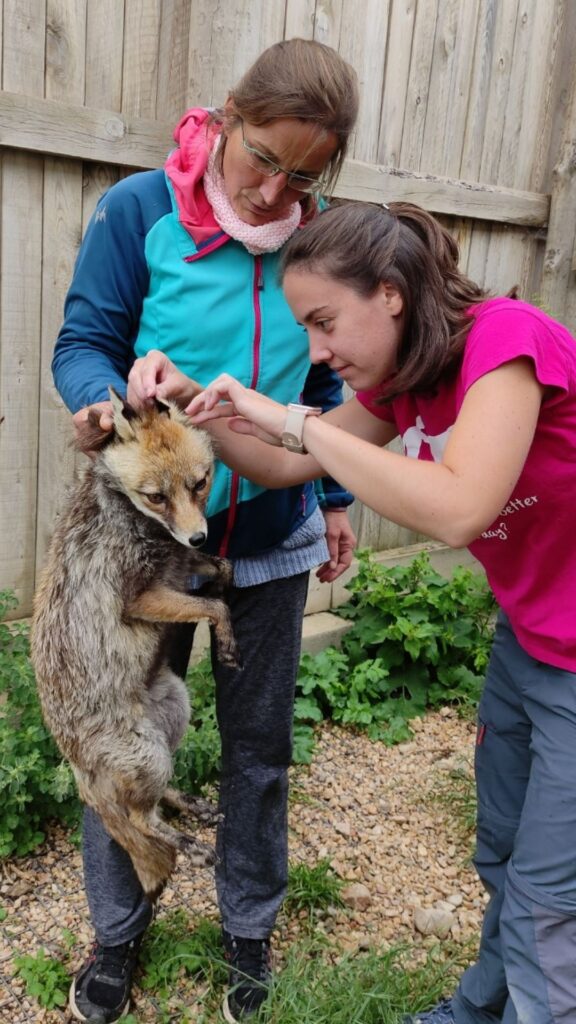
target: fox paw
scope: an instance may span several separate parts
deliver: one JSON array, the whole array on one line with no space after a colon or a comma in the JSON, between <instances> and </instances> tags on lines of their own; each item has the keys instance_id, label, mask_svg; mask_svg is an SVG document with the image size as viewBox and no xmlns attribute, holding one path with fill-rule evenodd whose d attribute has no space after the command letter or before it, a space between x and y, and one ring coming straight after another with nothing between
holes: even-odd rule
<instances>
[{"instance_id":1,"label":"fox paw","mask_svg":"<svg viewBox=\"0 0 576 1024\"><path fill-rule=\"evenodd\" d=\"M218 645L218 660L222 666L232 669L239 670L242 666L239 649L234 641L233 642Z\"/></svg>"},{"instance_id":2,"label":"fox paw","mask_svg":"<svg viewBox=\"0 0 576 1024\"><path fill-rule=\"evenodd\" d=\"M187 794L181 794L184 810L196 820L202 824L209 825L215 825L224 817L219 812L216 804L201 797L192 796Z\"/></svg>"},{"instance_id":3,"label":"fox paw","mask_svg":"<svg viewBox=\"0 0 576 1024\"><path fill-rule=\"evenodd\" d=\"M182 836L181 848L183 853L185 853L195 867L206 867L214 865L216 861L216 853L214 848L191 837L186 836Z\"/></svg>"}]
</instances>

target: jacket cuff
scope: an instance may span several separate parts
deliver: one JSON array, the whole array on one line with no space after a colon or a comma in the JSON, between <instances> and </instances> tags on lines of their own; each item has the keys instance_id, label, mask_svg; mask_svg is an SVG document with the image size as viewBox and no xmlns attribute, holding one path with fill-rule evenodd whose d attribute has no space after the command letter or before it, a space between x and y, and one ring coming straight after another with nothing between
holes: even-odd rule
<instances>
[{"instance_id":1,"label":"jacket cuff","mask_svg":"<svg viewBox=\"0 0 576 1024\"><path fill-rule=\"evenodd\" d=\"M319 507L324 511L335 510L345 510L352 505L355 499L351 493L343 489L331 478L325 478L314 481L314 488Z\"/></svg>"}]
</instances>

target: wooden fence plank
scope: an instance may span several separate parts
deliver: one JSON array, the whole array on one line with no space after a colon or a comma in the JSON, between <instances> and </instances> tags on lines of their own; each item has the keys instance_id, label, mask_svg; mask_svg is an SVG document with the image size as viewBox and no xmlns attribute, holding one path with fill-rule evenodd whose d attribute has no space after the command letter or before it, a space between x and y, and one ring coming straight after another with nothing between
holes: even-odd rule
<instances>
[{"instance_id":1,"label":"wooden fence plank","mask_svg":"<svg viewBox=\"0 0 576 1024\"><path fill-rule=\"evenodd\" d=\"M154 121L128 118L103 111L89 111L84 108L38 100L17 94L0 94L0 145L20 147L46 153L90 159L137 167L156 167L161 165L171 144L170 129ZM378 201L402 199L418 202L435 212L534 226L546 224L549 202L547 195L470 183L367 164L360 161L347 161L335 194L345 197ZM117 141L109 141L116 132Z\"/></svg>"},{"instance_id":2,"label":"wooden fence plank","mask_svg":"<svg viewBox=\"0 0 576 1024\"><path fill-rule=\"evenodd\" d=\"M146 168L152 168L160 165L171 146L171 127L155 120L126 117L119 113L38 99L21 93L2 92L0 96L0 145L19 148L61 156Z\"/></svg>"},{"instance_id":3,"label":"wooden fence plank","mask_svg":"<svg viewBox=\"0 0 576 1024\"><path fill-rule=\"evenodd\" d=\"M38 496L35 565L36 578L43 563L56 516L73 474L76 456L71 445L72 431L70 415L56 391L52 378L51 365L54 343L62 320L64 300L70 281L81 232L82 184L82 169L79 162L47 157L44 162L42 251L42 297L40 351L40 389L38 455ZM81 103L84 97L86 58L86 2L79 0L72 8L66 0L47 0L47 56L45 74L45 92L47 97L54 99L66 98Z\"/></svg>"},{"instance_id":4,"label":"wooden fence plank","mask_svg":"<svg viewBox=\"0 0 576 1024\"><path fill-rule=\"evenodd\" d=\"M2 483L0 490L0 588L12 587L21 602L22 609L29 609L34 587L34 560L37 508L38 403L39 398L41 281L43 160L38 156L18 152L3 160L2 189L2 222L0 226L0 256L2 271L0 282L0 408L5 420L0 431L0 459ZM5 0L3 11L3 83L6 89L25 90L43 97L45 56L45 10L31 0Z\"/></svg>"},{"instance_id":5,"label":"wooden fence plank","mask_svg":"<svg viewBox=\"0 0 576 1024\"><path fill-rule=\"evenodd\" d=\"M412 42L410 68L405 105L403 135L401 144L399 166L413 170L420 170L422 166L421 161L424 129L428 99L429 82L436 28L438 0L427 0L427 3L417 5Z\"/></svg>"},{"instance_id":6,"label":"wooden fence plank","mask_svg":"<svg viewBox=\"0 0 576 1024\"><path fill-rule=\"evenodd\" d=\"M360 92L360 108L350 156L363 161L375 161L378 157L378 137L383 88L384 66L382 55L386 50L389 8L388 0L366 0L363 17L359 18L357 0L345 0L342 12L340 54L357 70Z\"/></svg>"},{"instance_id":7,"label":"wooden fence plank","mask_svg":"<svg viewBox=\"0 0 576 1024\"><path fill-rule=\"evenodd\" d=\"M124 0L92 0L87 7L87 26L85 56L85 102L88 107L94 107L117 112L121 110L122 94L122 75L124 24Z\"/></svg>"},{"instance_id":8,"label":"wooden fence plank","mask_svg":"<svg viewBox=\"0 0 576 1024\"><path fill-rule=\"evenodd\" d=\"M171 2L162 4L158 53L158 80L155 116L157 120L166 122L171 126L176 125L186 108L186 103L188 76L188 57L190 30L190 0L171 0Z\"/></svg>"},{"instance_id":9,"label":"wooden fence plank","mask_svg":"<svg viewBox=\"0 0 576 1024\"><path fill-rule=\"evenodd\" d=\"M57 100L69 100L82 104L84 100L86 21L87 13L86 8L87 0L77 0L73 6L67 0L47 0L45 88L45 97Z\"/></svg>"},{"instance_id":10,"label":"wooden fence plank","mask_svg":"<svg viewBox=\"0 0 576 1024\"><path fill-rule=\"evenodd\" d=\"M402 143L410 67L410 56L411 48L406 42L413 37L416 5L412 0L393 0L390 12L387 42L385 53L385 69L384 84L376 162L386 166L400 166Z\"/></svg>"},{"instance_id":11,"label":"wooden fence plank","mask_svg":"<svg viewBox=\"0 0 576 1024\"><path fill-rule=\"evenodd\" d=\"M316 0L286 0L284 28L283 37L287 39L297 37L310 39L313 38Z\"/></svg>"},{"instance_id":12,"label":"wooden fence plank","mask_svg":"<svg viewBox=\"0 0 576 1024\"><path fill-rule=\"evenodd\" d=\"M285 0L237 0L225 7L216 0L192 0L190 25L189 78L187 105L219 105L225 101L229 91L260 53L268 46L282 39L285 19Z\"/></svg>"},{"instance_id":13,"label":"wooden fence plank","mask_svg":"<svg viewBox=\"0 0 576 1024\"><path fill-rule=\"evenodd\" d=\"M432 212L538 227L546 224L549 210L549 196L485 185L462 182L440 177L367 164L357 161L349 161L345 165L335 192L340 197L379 202L401 200L418 203Z\"/></svg>"},{"instance_id":14,"label":"wooden fence plank","mask_svg":"<svg viewBox=\"0 0 576 1024\"><path fill-rule=\"evenodd\" d=\"M122 110L125 114L147 118L154 118L156 111L158 76L158 49L160 29L160 0L124 0L125 11L123 65L122 72Z\"/></svg>"}]
</instances>

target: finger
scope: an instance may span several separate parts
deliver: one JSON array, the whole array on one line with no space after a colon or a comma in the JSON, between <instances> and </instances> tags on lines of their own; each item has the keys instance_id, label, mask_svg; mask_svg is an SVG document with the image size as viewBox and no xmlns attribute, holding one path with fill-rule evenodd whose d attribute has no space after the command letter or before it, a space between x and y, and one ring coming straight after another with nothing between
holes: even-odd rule
<instances>
[{"instance_id":1,"label":"finger","mask_svg":"<svg viewBox=\"0 0 576 1024\"><path fill-rule=\"evenodd\" d=\"M276 438L249 421L239 416L233 416L228 422L229 429L234 432L253 436L272 446L282 447L282 443L280 439Z\"/></svg>"},{"instance_id":2,"label":"finger","mask_svg":"<svg viewBox=\"0 0 576 1024\"><path fill-rule=\"evenodd\" d=\"M221 403L213 408L202 408L202 404L198 401L204 396L198 396L184 409L185 413L190 416L191 421L196 424L220 418L233 417L237 415L232 403ZM197 411L193 411L195 407Z\"/></svg>"}]
</instances>

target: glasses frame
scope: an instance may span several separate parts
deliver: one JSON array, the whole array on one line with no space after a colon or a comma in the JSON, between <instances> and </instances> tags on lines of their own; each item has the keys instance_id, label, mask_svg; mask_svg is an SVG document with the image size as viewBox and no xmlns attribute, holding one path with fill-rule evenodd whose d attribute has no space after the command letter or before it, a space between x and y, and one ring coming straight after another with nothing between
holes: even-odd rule
<instances>
[{"instance_id":1,"label":"glasses frame","mask_svg":"<svg viewBox=\"0 0 576 1024\"><path fill-rule=\"evenodd\" d=\"M288 171L247 142L244 133L244 121L241 122L242 145L247 155L259 161L258 166L248 159L249 165L259 173L266 177L273 177L280 173L285 174L287 179L285 186L306 194L320 193L328 180L328 175L324 170L319 177L315 178L292 171Z\"/></svg>"}]
</instances>

